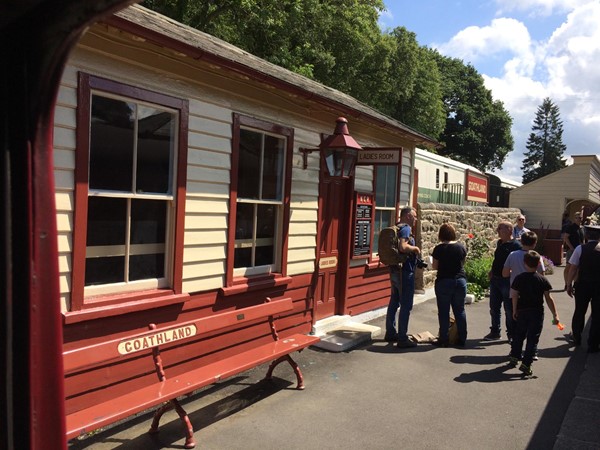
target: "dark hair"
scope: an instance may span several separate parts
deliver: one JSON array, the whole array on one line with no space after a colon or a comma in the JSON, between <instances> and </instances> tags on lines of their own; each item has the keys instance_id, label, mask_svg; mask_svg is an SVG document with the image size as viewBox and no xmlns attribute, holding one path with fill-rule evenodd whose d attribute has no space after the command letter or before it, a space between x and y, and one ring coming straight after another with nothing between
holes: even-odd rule
<instances>
[{"instance_id":1,"label":"dark hair","mask_svg":"<svg viewBox=\"0 0 600 450\"><path fill-rule=\"evenodd\" d=\"M535 246L537 242L537 237L536 233L532 231L527 231L529 232L524 232L521 236L521 242L523 245L530 246Z\"/></svg>"},{"instance_id":2,"label":"dark hair","mask_svg":"<svg viewBox=\"0 0 600 450\"><path fill-rule=\"evenodd\" d=\"M541 257L539 253L533 250L529 250L524 255L524 264L530 268L537 268L539 264Z\"/></svg>"},{"instance_id":3,"label":"dark hair","mask_svg":"<svg viewBox=\"0 0 600 450\"><path fill-rule=\"evenodd\" d=\"M442 241L452 241L456 240L456 233L455 229L451 224L447 223L443 223L440 227L438 235L439 240Z\"/></svg>"}]
</instances>

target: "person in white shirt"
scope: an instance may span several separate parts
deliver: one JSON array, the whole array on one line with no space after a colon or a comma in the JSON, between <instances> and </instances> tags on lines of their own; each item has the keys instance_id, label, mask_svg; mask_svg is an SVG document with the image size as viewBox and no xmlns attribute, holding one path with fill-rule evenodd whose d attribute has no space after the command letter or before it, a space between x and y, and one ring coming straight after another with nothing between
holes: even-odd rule
<instances>
[{"instance_id":1,"label":"person in white shirt","mask_svg":"<svg viewBox=\"0 0 600 450\"><path fill-rule=\"evenodd\" d=\"M513 228L513 239L521 240L521 235L525 232L529 232L530 230L524 226L526 221L525 215L520 214L517 219L517 222Z\"/></svg>"}]
</instances>

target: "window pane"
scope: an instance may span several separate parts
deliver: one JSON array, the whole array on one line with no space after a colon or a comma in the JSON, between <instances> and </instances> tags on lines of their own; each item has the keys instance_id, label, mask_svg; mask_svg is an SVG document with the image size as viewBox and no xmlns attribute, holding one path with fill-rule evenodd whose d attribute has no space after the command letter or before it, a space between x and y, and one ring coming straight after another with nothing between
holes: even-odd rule
<instances>
[{"instance_id":1,"label":"window pane","mask_svg":"<svg viewBox=\"0 0 600 450\"><path fill-rule=\"evenodd\" d=\"M282 200L283 180L284 148L285 140L271 136L265 136L265 141L264 160L262 181L263 185L262 192L262 199L277 200Z\"/></svg>"},{"instance_id":2,"label":"window pane","mask_svg":"<svg viewBox=\"0 0 600 450\"><path fill-rule=\"evenodd\" d=\"M97 246L118 245L125 245L126 228L127 200L118 198L89 197L88 202L87 247Z\"/></svg>"},{"instance_id":3,"label":"window pane","mask_svg":"<svg viewBox=\"0 0 600 450\"><path fill-rule=\"evenodd\" d=\"M131 244L165 243L167 216L167 202L158 200L132 200L131 213Z\"/></svg>"},{"instance_id":4,"label":"window pane","mask_svg":"<svg viewBox=\"0 0 600 450\"><path fill-rule=\"evenodd\" d=\"M254 205L246 203L237 203L236 220L236 240L252 239L253 235L254 211Z\"/></svg>"},{"instance_id":5,"label":"window pane","mask_svg":"<svg viewBox=\"0 0 600 450\"><path fill-rule=\"evenodd\" d=\"M129 280L131 281L154 278L160 278L164 277L165 254L138 255L134 255L130 257L129 276Z\"/></svg>"},{"instance_id":6,"label":"window pane","mask_svg":"<svg viewBox=\"0 0 600 450\"><path fill-rule=\"evenodd\" d=\"M274 260L273 256L274 250L273 245L268 245L266 246L257 246L256 251L256 257L255 266L260 266L273 264Z\"/></svg>"},{"instance_id":7,"label":"window pane","mask_svg":"<svg viewBox=\"0 0 600 450\"><path fill-rule=\"evenodd\" d=\"M251 267L252 265L251 255L252 255L252 248L236 248L234 254L234 268L247 267Z\"/></svg>"},{"instance_id":8,"label":"window pane","mask_svg":"<svg viewBox=\"0 0 600 450\"><path fill-rule=\"evenodd\" d=\"M375 166L376 174L376 179L375 200L377 206L385 206L386 178L385 166Z\"/></svg>"},{"instance_id":9,"label":"window pane","mask_svg":"<svg viewBox=\"0 0 600 450\"><path fill-rule=\"evenodd\" d=\"M90 189L100 189L132 192L132 173L133 161L135 104L119 100L93 95L92 100L92 111L90 135L90 164L89 185Z\"/></svg>"},{"instance_id":10,"label":"window pane","mask_svg":"<svg viewBox=\"0 0 600 450\"><path fill-rule=\"evenodd\" d=\"M385 207L395 207L396 203L397 190L396 186L397 174L397 166L385 166L387 175L386 192L386 198Z\"/></svg>"},{"instance_id":11,"label":"window pane","mask_svg":"<svg viewBox=\"0 0 600 450\"><path fill-rule=\"evenodd\" d=\"M238 198L259 199L259 182L261 150L261 134L243 129L240 132L239 165L238 170Z\"/></svg>"},{"instance_id":12,"label":"window pane","mask_svg":"<svg viewBox=\"0 0 600 450\"><path fill-rule=\"evenodd\" d=\"M114 256L110 257L86 258L85 267L85 285L87 286L123 282L124 280L124 264L125 260L124 256Z\"/></svg>"},{"instance_id":13,"label":"window pane","mask_svg":"<svg viewBox=\"0 0 600 450\"><path fill-rule=\"evenodd\" d=\"M136 192L167 193L171 192L170 177L172 170L172 150L174 146L174 138L176 122L175 114L146 106L138 106L138 132L137 155Z\"/></svg>"},{"instance_id":14,"label":"window pane","mask_svg":"<svg viewBox=\"0 0 600 450\"><path fill-rule=\"evenodd\" d=\"M257 238L273 238L275 234L277 216L276 211L277 207L274 205L258 205L257 224Z\"/></svg>"}]
</instances>

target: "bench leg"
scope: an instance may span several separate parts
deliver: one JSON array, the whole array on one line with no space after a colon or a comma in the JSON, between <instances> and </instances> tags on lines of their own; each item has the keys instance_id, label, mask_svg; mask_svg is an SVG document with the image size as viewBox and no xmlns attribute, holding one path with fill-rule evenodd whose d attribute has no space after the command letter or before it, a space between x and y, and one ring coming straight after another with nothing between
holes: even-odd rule
<instances>
[{"instance_id":1,"label":"bench leg","mask_svg":"<svg viewBox=\"0 0 600 450\"><path fill-rule=\"evenodd\" d=\"M297 363L292 359L290 355L284 355L271 363L269 367L268 371L265 377L266 380L272 380L272 374L276 366L282 362L286 361L290 364L294 371L296 375L297 379L297 389L302 390L305 388L302 374L300 369Z\"/></svg>"},{"instance_id":2,"label":"bench leg","mask_svg":"<svg viewBox=\"0 0 600 450\"><path fill-rule=\"evenodd\" d=\"M158 428L161 417L166 412L175 409L183 425L186 437L185 441L184 448L189 449L194 448L196 444L193 434L193 428L186 412L176 398L163 405L155 412L149 432L150 434L158 433Z\"/></svg>"}]
</instances>

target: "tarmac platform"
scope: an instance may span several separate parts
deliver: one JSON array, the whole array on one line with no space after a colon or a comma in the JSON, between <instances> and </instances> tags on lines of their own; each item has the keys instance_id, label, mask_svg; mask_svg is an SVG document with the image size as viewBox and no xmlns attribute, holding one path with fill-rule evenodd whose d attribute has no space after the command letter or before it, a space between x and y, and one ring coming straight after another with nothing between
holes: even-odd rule
<instances>
[{"instance_id":1,"label":"tarmac platform","mask_svg":"<svg viewBox=\"0 0 600 450\"><path fill-rule=\"evenodd\" d=\"M564 284L561 266L548 278L558 291L552 293L565 331L551 325L551 315L547 313L539 347L540 360L533 363L534 377L526 378L508 363L508 341L485 342L481 339L489 330L489 304L487 299L466 306L469 337L465 348L438 348L428 344L402 350L376 336L347 351L332 352L311 347L294 357L302 369L306 385L305 391L295 391L295 376L286 364L275 370L273 382L262 382L267 366L258 367L233 378L209 387L181 400L193 425L198 449L227 450L308 449L463 449L600 449L600 353L588 354L585 347L586 328L583 347L574 347L567 341L574 301L562 289ZM184 440L180 422L175 412L165 414L159 435L148 435L152 414L148 412L79 440L70 441L69 449L122 450L182 449ZM430 332L437 335L437 307L430 290L416 298L409 325L409 333ZM384 328L384 309L365 317L370 326Z\"/></svg>"}]
</instances>

